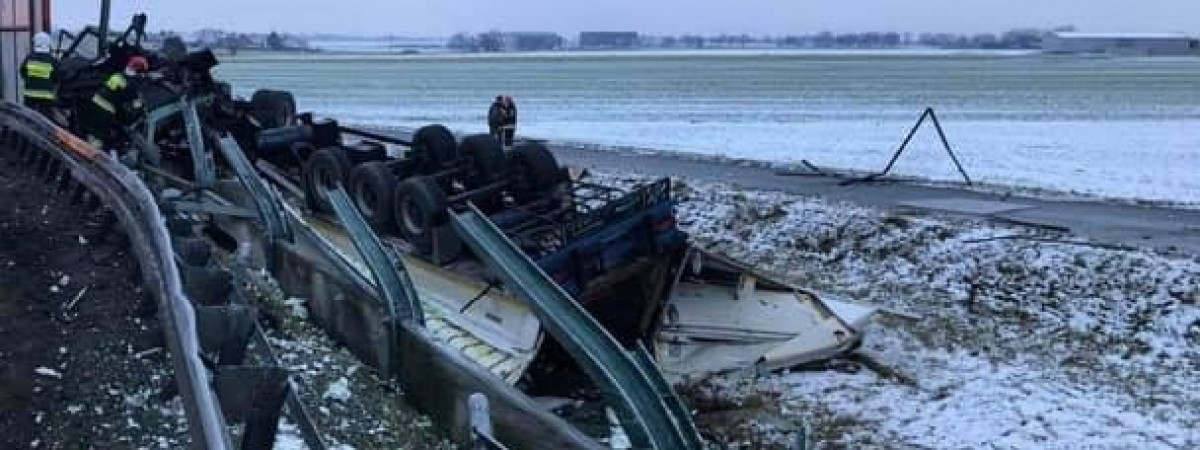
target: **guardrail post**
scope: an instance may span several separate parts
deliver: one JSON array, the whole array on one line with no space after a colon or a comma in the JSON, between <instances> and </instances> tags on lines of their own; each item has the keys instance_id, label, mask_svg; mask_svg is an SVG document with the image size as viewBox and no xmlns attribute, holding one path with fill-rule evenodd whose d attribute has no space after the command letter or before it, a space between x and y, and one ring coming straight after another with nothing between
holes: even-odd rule
<instances>
[{"instance_id":1,"label":"guardrail post","mask_svg":"<svg viewBox=\"0 0 1200 450\"><path fill-rule=\"evenodd\" d=\"M475 393L470 395L468 399L469 417L469 423L473 444L473 448L477 450L488 450L487 438L491 437L493 430L491 422L487 397L481 393Z\"/></svg>"},{"instance_id":2,"label":"guardrail post","mask_svg":"<svg viewBox=\"0 0 1200 450\"><path fill-rule=\"evenodd\" d=\"M507 450L507 447L498 441L494 436L487 397L481 393L473 393L468 397L469 420L470 433L473 450Z\"/></svg>"}]
</instances>

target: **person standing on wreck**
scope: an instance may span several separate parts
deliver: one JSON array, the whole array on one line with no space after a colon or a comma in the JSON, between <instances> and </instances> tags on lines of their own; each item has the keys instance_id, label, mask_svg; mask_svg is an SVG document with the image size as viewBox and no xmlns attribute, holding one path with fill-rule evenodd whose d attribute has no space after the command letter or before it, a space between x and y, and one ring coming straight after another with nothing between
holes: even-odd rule
<instances>
[{"instance_id":1,"label":"person standing on wreck","mask_svg":"<svg viewBox=\"0 0 1200 450\"><path fill-rule=\"evenodd\" d=\"M123 72L116 72L110 75L93 97L85 119L88 140L94 145L99 145L106 149L113 150L122 148L128 139L125 128L134 123L144 112L142 101L136 91L136 87L149 69L148 59L141 56L134 56L129 59Z\"/></svg>"},{"instance_id":2,"label":"person standing on wreck","mask_svg":"<svg viewBox=\"0 0 1200 450\"><path fill-rule=\"evenodd\" d=\"M511 96L503 96L503 121L502 125L503 137L503 145L507 148L512 147L515 135L515 131L517 122L517 110L515 102Z\"/></svg>"},{"instance_id":3,"label":"person standing on wreck","mask_svg":"<svg viewBox=\"0 0 1200 450\"><path fill-rule=\"evenodd\" d=\"M489 130L489 134L496 138L498 141L503 142L503 136L501 130L503 124L504 104L504 97L499 94L489 108L487 118Z\"/></svg>"},{"instance_id":4,"label":"person standing on wreck","mask_svg":"<svg viewBox=\"0 0 1200 450\"><path fill-rule=\"evenodd\" d=\"M24 83L23 97L25 105L37 111L48 118L54 121L53 109L57 103L57 85L59 80L58 63L51 51L51 37L46 32L38 32L33 39L33 51L22 61L20 74Z\"/></svg>"}]
</instances>

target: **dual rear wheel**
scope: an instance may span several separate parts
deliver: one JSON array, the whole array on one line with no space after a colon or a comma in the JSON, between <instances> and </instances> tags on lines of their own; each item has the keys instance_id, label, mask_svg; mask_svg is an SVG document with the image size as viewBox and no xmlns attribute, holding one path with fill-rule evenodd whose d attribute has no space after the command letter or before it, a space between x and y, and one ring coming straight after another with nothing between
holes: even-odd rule
<instances>
[{"instance_id":1,"label":"dual rear wheel","mask_svg":"<svg viewBox=\"0 0 1200 450\"><path fill-rule=\"evenodd\" d=\"M411 157L415 164L402 165L394 161L376 160L354 164L343 148L327 148L318 150L306 161L304 172L306 194L313 210L328 213L333 212L325 189L337 182L347 186L348 193L364 218L374 229L383 234L397 233L410 243L422 254L431 254L435 230L448 222L447 202L448 178L429 176L444 169L456 167L464 171L456 178L469 190L475 190L506 180L510 183L505 187L519 204L535 200L566 179L565 173L549 150L538 144L523 145L506 154L498 141L492 136L484 134L467 136L456 146L453 134L439 124L422 128L414 134ZM485 212L490 213L503 207L500 189L472 199Z\"/></svg>"}]
</instances>

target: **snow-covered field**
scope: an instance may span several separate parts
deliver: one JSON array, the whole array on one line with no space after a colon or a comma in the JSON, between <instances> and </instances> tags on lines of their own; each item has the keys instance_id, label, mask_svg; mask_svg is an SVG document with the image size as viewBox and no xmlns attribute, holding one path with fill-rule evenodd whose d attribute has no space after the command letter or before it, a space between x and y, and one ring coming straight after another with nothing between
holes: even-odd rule
<instances>
[{"instance_id":1,"label":"snow-covered field","mask_svg":"<svg viewBox=\"0 0 1200 450\"><path fill-rule=\"evenodd\" d=\"M433 57L310 56L286 59L232 59L217 69L244 96L261 87L295 91L301 107L352 124L416 127L439 122L465 132L486 131L484 116L491 98L502 93L515 95L520 107L520 135L566 141L720 155L766 161L810 161L820 166L865 170L880 170L925 106L937 109L951 142L970 174L979 181L1124 198L1200 203L1200 161L1200 76L1200 58L1107 58L980 54L887 54L771 53L753 51L645 54L590 53ZM959 180L930 127L923 130L895 170L897 174L940 180Z\"/></svg>"},{"instance_id":2,"label":"snow-covered field","mask_svg":"<svg viewBox=\"0 0 1200 450\"><path fill-rule=\"evenodd\" d=\"M916 321L889 313L868 329L858 372L831 370L800 371L752 380L717 379L704 384L722 396L758 399L771 414L809 423L821 448L1007 448L1186 449L1200 446L1200 312L1200 261L1169 258L1142 251L1116 251L1089 246L1078 238L945 218L892 216L884 212L777 193L739 191L728 186L688 183L678 187L680 223L698 240L748 262L767 267L802 286L919 316ZM643 180L636 176L600 175L605 182L630 183Z\"/></svg>"}]
</instances>

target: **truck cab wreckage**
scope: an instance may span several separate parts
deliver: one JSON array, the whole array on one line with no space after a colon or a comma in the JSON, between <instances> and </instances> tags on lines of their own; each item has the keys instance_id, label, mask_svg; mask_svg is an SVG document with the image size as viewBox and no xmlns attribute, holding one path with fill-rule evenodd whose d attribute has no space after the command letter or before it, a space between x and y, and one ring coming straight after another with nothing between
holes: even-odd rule
<instances>
[{"instance_id":1,"label":"truck cab wreckage","mask_svg":"<svg viewBox=\"0 0 1200 450\"><path fill-rule=\"evenodd\" d=\"M155 52L141 47L145 15L111 43L104 13L100 30L87 30L63 43L62 108L51 120L9 102L0 107L0 148L34 172L93 195L118 214L135 244L148 285L158 296L180 392L185 401L194 446L201 448L270 448L282 415L299 426L310 449L325 446L262 331L265 322L278 319L284 297L302 298L312 320L383 377L397 380L409 401L459 442L485 442L493 448L602 448L598 440L532 399L536 395L562 395L583 385L599 390L598 402L611 409L633 448L698 449L704 445L689 410L672 385L723 372L763 372L835 357L853 350L861 341L859 330L875 311L823 298L716 253L693 246L676 224L669 178L625 191L591 183L561 167L547 147L527 142L507 151L490 135L459 136L437 124L407 134L358 129L298 111L291 93L260 89L247 101L210 75L218 60L210 50L187 52L179 42ZM152 76L136 84L147 114L126 131L127 148L98 149L80 139L76 118L107 73L115 72L134 54L150 59ZM481 397L490 402L490 418L476 413Z\"/></svg>"}]
</instances>

